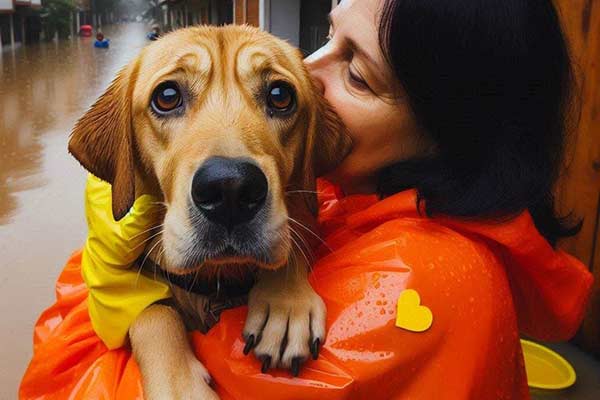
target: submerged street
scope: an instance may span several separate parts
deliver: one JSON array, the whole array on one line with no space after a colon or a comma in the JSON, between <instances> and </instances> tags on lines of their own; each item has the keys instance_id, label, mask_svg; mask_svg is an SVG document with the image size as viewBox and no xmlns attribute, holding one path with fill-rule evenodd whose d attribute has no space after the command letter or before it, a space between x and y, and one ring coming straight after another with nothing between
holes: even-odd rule
<instances>
[{"instance_id":1,"label":"submerged street","mask_svg":"<svg viewBox=\"0 0 600 400\"><path fill-rule=\"evenodd\" d=\"M54 298L54 282L69 255L84 244L86 230L83 208L83 191L86 173L67 152L68 136L75 122L108 85L118 70L147 43L145 25L134 23L104 27L103 32L111 40L110 49L93 48L94 37L75 37L69 40L27 45L14 49L4 48L0 55L0 287L4 299L16 299L10 302L0 301L0 312L5 338L0 348L0 399L15 398L19 381L31 356L32 346L31 338L33 325L40 312L51 304Z\"/></svg>"}]
</instances>

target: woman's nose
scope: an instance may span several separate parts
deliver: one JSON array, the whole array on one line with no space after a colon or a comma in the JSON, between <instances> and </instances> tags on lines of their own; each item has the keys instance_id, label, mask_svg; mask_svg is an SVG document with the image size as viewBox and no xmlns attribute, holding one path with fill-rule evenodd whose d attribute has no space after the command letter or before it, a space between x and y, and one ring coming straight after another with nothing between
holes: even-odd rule
<instances>
[{"instance_id":1,"label":"woman's nose","mask_svg":"<svg viewBox=\"0 0 600 400\"><path fill-rule=\"evenodd\" d=\"M326 71L330 61L330 53L329 44L326 44L303 60L314 82L321 93L325 92Z\"/></svg>"}]
</instances>

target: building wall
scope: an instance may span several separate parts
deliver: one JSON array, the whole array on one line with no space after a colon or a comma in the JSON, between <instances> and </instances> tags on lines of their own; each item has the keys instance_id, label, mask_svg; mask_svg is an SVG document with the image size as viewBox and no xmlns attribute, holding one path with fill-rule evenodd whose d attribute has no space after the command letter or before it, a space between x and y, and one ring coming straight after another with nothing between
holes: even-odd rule
<instances>
[{"instance_id":1,"label":"building wall","mask_svg":"<svg viewBox=\"0 0 600 400\"><path fill-rule=\"evenodd\" d=\"M277 0L275 1L270 1L270 22L269 20L264 29L279 37L288 40L293 46L300 46L300 18L301 0Z\"/></svg>"},{"instance_id":2,"label":"building wall","mask_svg":"<svg viewBox=\"0 0 600 400\"><path fill-rule=\"evenodd\" d=\"M219 0L217 6L212 7L217 13L215 17L211 22L211 23L220 25L229 24L233 23L233 1L229 0Z\"/></svg>"},{"instance_id":3,"label":"building wall","mask_svg":"<svg viewBox=\"0 0 600 400\"><path fill-rule=\"evenodd\" d=\"M10 15L8 14L0 14L0 37L1 43L0 48L1 46L10 44Z\"/></svg>"},{"instance_id":4,"label":"building wall","mask_svg":"<svg viewBox=\"0 0 600 400\"><path fill-rule=\"evenodd\" d=\"M13 0L0 0L0 12L5 11L12 11L13 9Z\"/></svg>"},{"instance_id":5,"label":"building wall","mask_svg":"<svg viewBox=\"0 0 600 400\"><path fill-rule=\"evenodd\" d=\"M244 1L245 0L234 0L234 23L237 24L241 24L245 23Z\"/></svg>"},{"instance_id":6,"label":"building wall","mask_svg":"<svg viewBox=\"0 0 600 400\"><path fill-rule=\"evenodd\" d=\"M218 18L219 17L218 12L219 6L218 1L212 0L211 0L210 11L210 22L213 24L217 24Z\"/></svg>"},{"instance_id":7,"label":"building wall","mask_svg":"<svg viewBox=\"0 0 600 400\"><path fill-rule=\"evenodd\" d=\"M334 5L331 0L302 0L300 14L300 41L299 46L306 55L310 54L319 48L325 43L329 30L329 24L327 16Z\"/></svg>"},{"instance_id":8,"label":"building wall","mask_svg":"<svg viewBox=\"0 0 600 400\"><path fill-rule=\"evenodd\" d=\"M233 4L234 10L234 24L247 24L255 26L259 26L259 0L234 0ZM279 1L286 1L284 0L276 0Z\"/></svg>"},{"instance_id":9,"label":"building wall","mask_svg":"<svg viewBox=\"0 0 600 400\"><path fill-rule=\"evenodd\" d=\"M259 0L246 0L246 23L255 26L259 26ZM282 1L284 0L277 0Z\"/></svg>"}]
</instances>

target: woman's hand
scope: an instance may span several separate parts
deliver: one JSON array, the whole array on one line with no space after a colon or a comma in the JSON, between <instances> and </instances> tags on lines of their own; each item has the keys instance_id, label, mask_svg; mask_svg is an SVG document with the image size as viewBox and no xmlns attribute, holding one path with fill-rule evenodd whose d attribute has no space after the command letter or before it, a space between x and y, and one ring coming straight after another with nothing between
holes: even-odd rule
<instances>
[{"instance_id":1,"label":"woman's hand","mask_svg":"<svg viewBox=\"0 0 600 400\"><path fill-rule=\"evenodd\" d=\"M112 192L109 184L90 174L87 179L85 193L85 211L89 230L86 248L98 263L117 268L129 268L134 261L141 255L145 248L143 245L152 233L157 233L160 226L158 223L157 200L149 195L143 195L136 199L130 211L119 221L114 220L111 206L112 202Z\"/></svg>"},{"instance_id":2,"label":"woman's hand","mask_svg":"<svg viewBox=\"0 0 600 400\"><path fill-rule=\"evenodd\" d=\"M158 220L159 216L156 200L148 195L143 195L138 198L128 213L119 221L114 220L111 206L112 198L110 185L90 174L87 180L85 192L85 209L89 232L82 257L82 273L90 292L88 300L91 321L95 331L109 348L117 348L124 344L130 325L143 309L155 302L171 296L168 286L163 282L143 274L141 269L131 268L144 251L147 243L151 237L159 232L160 225Z\"/></svg>"}]
</instances>

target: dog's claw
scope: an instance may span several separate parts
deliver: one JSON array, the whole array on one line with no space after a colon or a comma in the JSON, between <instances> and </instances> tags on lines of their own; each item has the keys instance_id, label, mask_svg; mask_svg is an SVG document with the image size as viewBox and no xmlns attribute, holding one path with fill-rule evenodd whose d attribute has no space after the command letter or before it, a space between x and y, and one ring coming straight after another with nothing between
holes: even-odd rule
<instances>
[{"instance_id":1,"label":"dog's claw","mask_svg":"<svg viewBox=\"0 0 600 400\"><path fill-rule=\"evenodd\" d=\"M310 349L312 356L313 360L315 360L318 358L320 345L320 339L318 338L313 341L313 342Z\"/></svg>"},{"instance_id":2,"label":"dog's claw","mask_svg":"<svg viewBox=\"0 0 600 400\"><path fill-rule=\"evenodd\" d=\"M254 335L250 335L247 340L243 350L244 355L246 355L251 351L254 346L255 342L255 338Z\"/></svg>"},{"instance_id":3,"label":"dog's claw","mask_svg":"<svg viewBox=\"0 0 600 400\"><path fill-rule=\"evenodd\" d=\"M265 356L263 359L262 368L261 366L261 371L263 374L267 372L270 366L271 362L271 356Z\"/></svg>"},{"instance_id":4,"label":"dog's claw","mask_svg":"<svg viewBox=\"0 0 600 400\"><path fill-rule=\"evenodd\" d=\"M293 376L296 377L299 375L300 365L300 363L302 359L301 357L296 357L292 359L291 366L291 371Z\"/></svg>"}]
</instances>

